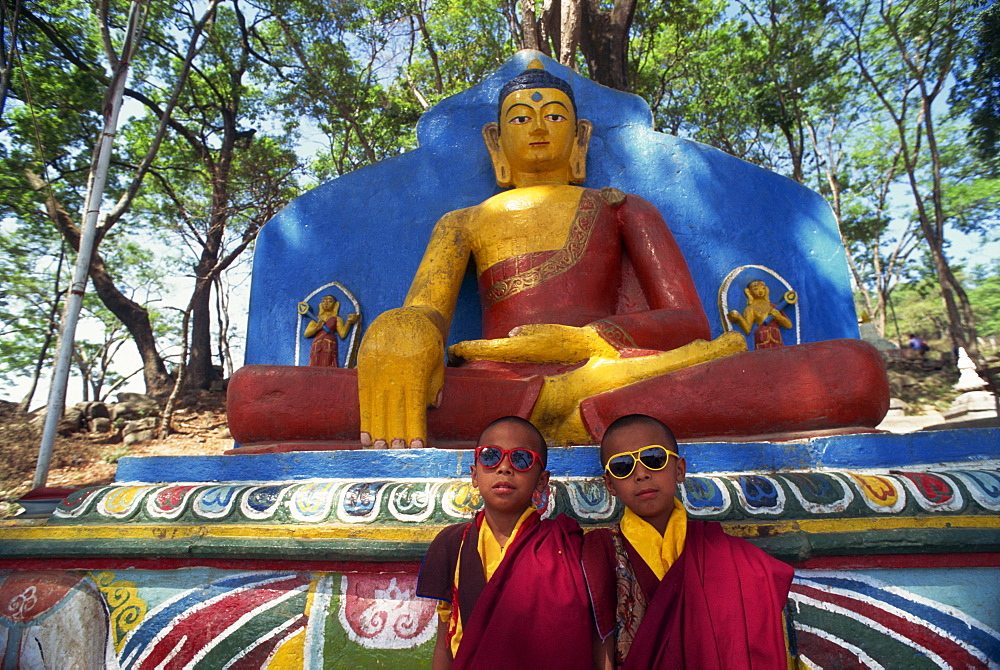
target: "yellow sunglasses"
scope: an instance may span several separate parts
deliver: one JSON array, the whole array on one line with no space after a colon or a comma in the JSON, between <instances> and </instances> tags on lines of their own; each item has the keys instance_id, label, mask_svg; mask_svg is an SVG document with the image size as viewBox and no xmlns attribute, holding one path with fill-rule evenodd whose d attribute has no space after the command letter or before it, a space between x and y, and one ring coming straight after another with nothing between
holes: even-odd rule
<instances>
[{"instance_id":1,"label":"yellow sunglasses","mask_svg":"<svg viewBox=\"0 0 1000 670\"><path fill-rule=\"evenodd\" d=\"M644 467L651 471L659 471L666 467L671 455L679 458L678 454L660 445L650 445L634 451L617 454L607 462L605 469L611 476L621 480L630 476L634 471L636 462L641 462Z\"/></svg>"}]
</instances>

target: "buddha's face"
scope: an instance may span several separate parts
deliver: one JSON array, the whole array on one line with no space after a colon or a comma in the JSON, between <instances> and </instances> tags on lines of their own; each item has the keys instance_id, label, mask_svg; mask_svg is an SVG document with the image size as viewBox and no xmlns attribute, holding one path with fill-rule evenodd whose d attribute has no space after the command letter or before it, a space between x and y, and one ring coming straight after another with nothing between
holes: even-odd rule
<instances>
[{"instance_id":1,"label":"buddha's face","mask_svg":"<svg viewBox=\"0 0 1000 670\"><path fill-rule=\"evenodd\" d=\"M557 89L534 88L514 91L503 102L500 124L500 146L514 171L528 173L552 171L569 164L576 133L576 115L568 96Z\"/></svg>"},{"instance_id":2,"label":"buddha's face","mask_svg":"<svg viewBox=\"0 0 1000 670\"><path fill-rule=\"evenodd\" d=\"M760 281L755 281L750 283L749 287L748 287L751 294L754 298L761 299L767 297L768 291L766 284Z\"/></svg>"}]
</instances>

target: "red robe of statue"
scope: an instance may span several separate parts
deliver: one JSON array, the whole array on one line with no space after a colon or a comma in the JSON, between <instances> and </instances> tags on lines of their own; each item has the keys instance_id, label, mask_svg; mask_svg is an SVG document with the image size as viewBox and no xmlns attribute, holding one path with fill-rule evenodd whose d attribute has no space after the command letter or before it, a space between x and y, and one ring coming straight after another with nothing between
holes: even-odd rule
<instances>
[{"instance_id":1,"label":"red robe of statue","mask_svg":"<svg viewBox=\"0 0 1000 670\"><path fill-rule=\"evenodd\" d=\"M339 367L337 322L338 317L334 316L326 321L324 325L314 336L310 351L309 366L318 367Z\"/></svg>"}]
</instances>

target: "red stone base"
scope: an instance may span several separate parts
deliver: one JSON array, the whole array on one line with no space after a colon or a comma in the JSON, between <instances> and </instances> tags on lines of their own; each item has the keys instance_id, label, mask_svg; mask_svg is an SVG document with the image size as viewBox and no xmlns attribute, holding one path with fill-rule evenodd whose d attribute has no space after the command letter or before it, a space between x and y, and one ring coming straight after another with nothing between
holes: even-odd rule
<instances>
[{"instance_id":1,"label":"red stone base","mask_svg":"<svg viewBox=\"0 0 1000 670\"><path fill-rule=\"evenodd\" d=\"M882 357L872 345L859 340L837 340L745 353L693 367L588 399L580 406L583 418L595 444L613 419L628 413L646 413L664 420L682 440L790 439L873 430L888 411L889 389ZM355 370L345 369L252 365L239 369L230 381L228 392L228 422L233 438L243 446L238 453L248 453L359 448L359 413ZM508 415L529 417L543 379L539 376L521 376L493 371L447 368L441 408L428 410L429 447L468 448L491 420Z\"/></svg>"}]
</instances>

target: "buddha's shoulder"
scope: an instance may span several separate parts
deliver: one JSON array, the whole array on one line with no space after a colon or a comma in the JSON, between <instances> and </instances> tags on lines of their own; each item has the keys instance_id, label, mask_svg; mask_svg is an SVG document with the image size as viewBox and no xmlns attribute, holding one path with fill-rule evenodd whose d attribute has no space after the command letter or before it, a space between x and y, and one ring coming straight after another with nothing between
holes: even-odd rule
<instances>
[{"instance_id":1,"label":"buddha's shoulder","mask_svg":"<svg viewBox=\"0 0 1000 670\"><path fill-rule=\"evenodd\" d=\"M541 185L509 189L493 196L474 207L480 212L485 213L499 211L520 210L559 205L575 206L589 189L571 185Z\"/></svg>"}]
</instances>

